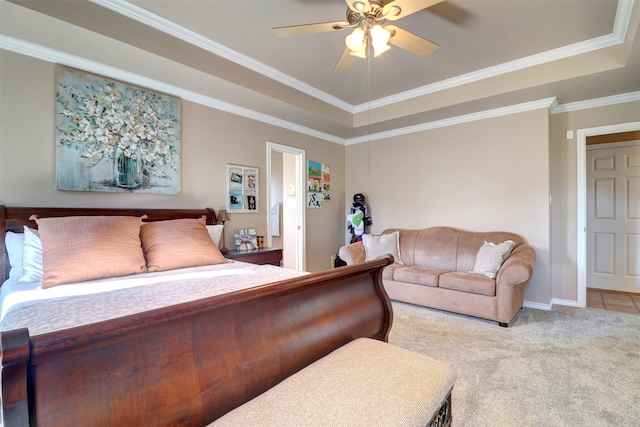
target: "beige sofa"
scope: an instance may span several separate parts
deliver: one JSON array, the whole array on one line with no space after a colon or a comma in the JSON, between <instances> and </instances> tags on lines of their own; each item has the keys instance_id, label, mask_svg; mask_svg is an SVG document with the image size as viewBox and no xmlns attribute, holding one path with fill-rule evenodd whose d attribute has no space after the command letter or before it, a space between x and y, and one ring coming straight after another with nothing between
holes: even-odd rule
<instances>
[{"instance_id":1,"label":"beige sofa","mask_svg":"<svg viewBox=\"0 0 640 427\"><path fill-rule=\"evenodd\" d=\"M517 234L505 232L470 232L448 227L432 227L419 230L387 229L383 232L384 238L389 238L388 234L398 231L400 262L387 266L383 272L383 284L391 299L482 318L495 321L506 328L523 305L524 285L531 277L535 263L535 250ZM495 278L473 272L475 266L482 263L478 257L480 249L484 255L491 245L483 245L485 241L497 245L509 240L513 241L513 248L495 274ZM349 265L365 261L367 255L363 241L341 247L338 256ZM373 237L369 237L368 246L371 254Z\"/></svg>"}]
</instances>

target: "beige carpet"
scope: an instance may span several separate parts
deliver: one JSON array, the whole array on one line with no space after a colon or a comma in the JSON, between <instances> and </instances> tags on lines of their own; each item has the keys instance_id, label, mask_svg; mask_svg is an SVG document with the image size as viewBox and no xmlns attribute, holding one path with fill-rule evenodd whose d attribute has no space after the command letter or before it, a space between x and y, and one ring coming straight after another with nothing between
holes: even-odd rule
<instances>
[{"instance_id":1,"label":"beige carpet","mask_svg":"<svg viewBox=\"0 0 640 427\"><path fill-rule=\"evenodd\" d=\"M497 323L401 303L394 302L394 321L390 336L391 343L447 362L457 370L458 375L453 394L453 427L563 426L580 427L598 426L640 427L640 316L613 313L597 309L560 308L549 311L524 308L509 328L500 328Z\"/></svg>"}]
</instances>

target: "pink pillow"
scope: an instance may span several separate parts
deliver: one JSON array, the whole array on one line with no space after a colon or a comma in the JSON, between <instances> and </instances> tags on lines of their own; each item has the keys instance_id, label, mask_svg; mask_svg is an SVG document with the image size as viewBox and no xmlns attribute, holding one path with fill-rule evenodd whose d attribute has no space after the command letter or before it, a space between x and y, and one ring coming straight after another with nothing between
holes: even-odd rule
<instances>
[{"instance_id":1,"label":"pink pillow","mask_svg":"<svg viewBox=\"0 0 640 427\"><path fill-rule=\"evenodd\" d=\"M42 287L45 288L60 284L108 277L121 276L147 271L145 261L140 242L140 217L106 216L90 216L47 218L32 217L37 223L43 250L43 274Z\"/></svg>"},{"instance_id":2,"label":"pink pillow","mask_svg":"<svg viewBox=\"0 0 640 427\"><path fill-rule=\"evenodd\" d=\"M140 231L142 245L147 261L147 267L149 272L161 271L194 266L211 265L229 262L221 253L211 238L206 227L206 219L182 219L150 222L142 224Z\"/></svg>"}]
</instances>

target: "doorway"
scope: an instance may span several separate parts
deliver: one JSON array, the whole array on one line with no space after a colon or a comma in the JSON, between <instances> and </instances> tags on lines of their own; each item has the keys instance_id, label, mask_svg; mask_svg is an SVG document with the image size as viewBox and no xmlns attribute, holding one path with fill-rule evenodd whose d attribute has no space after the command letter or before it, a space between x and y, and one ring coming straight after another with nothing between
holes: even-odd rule
<instances>
[{"instance_id":1,"label":"doorway","mask_svg":"<svg viewBox=\"0 0 640 427\"><path fill-rule=\"evenodd\" d=\"M586 307L587 271L588 266L587 259L587 192L586 143L587 137L625 132L637 131L640 130L640 122L633 122L621 124L613 125L577 130L576 157L577 181L576 208L577 216L576 220L577 228L577 300L578 307Z\"/></svg>"},{"instance_id":2,"label":"doorway","mask_svg":"<svg viewBox=\"0 0 640 427\"><path fill-rule=\"evenodd\" d=\"M271 142L267 142L266 174L267 182L267 227L268 231L266 241L267 246L281 247L283 251L283 267L302 271L306 270L305 222L306 218L305 199L305 177L306 163L304 150L278 144Z\"/></svg>"},{"instance_id":3,"label":"doorway","mask_svg":"<svg viewBox=\"0 0 640 427\"><path fill-rule=\"evenodd\" d=\"M640 293L640 140L620 142L591 144L588 139L587 147L587 287L603 290Z\"/></svg>"}]
</instances>

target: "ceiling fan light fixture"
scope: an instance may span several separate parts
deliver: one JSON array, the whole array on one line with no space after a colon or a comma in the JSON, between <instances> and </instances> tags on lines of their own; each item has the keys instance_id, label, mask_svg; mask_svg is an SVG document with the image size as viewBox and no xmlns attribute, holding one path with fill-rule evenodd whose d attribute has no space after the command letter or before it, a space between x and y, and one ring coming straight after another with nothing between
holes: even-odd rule
<instances>
[{"instance_id":1,"label":"ceiling fan light fixture","mask_svg":"<svg viewBox=\"0 0 640 427\"><path fill-rule=\"evenodd\" d=\"M374 25L370 31L370 35L372 46L374 50L374 56L377 57L388 50L390 47L388 44L390 37L390 32L379 25Z\"/></svg>"},{"instance_id":2,"label":"ceiling fan light fixture","mask_svg":"<svg viewBox=\"0 0 640 427\"><path fill-rule=\"evenodd\" d=\"M365 31L361 28L356 28L352 33L345 38L345 42L347 47L353 52L359 51L363 49L364 45Z\"/></svg>"},{"instance_id":3,"label":"ceiling fan light fixture","mask_svg":"<svg viewBox=\"0 0 640 427\"><path fill-rule=\"evenodd\" d=\"M361 13L365 11L365 3L361 1L356 1L353 3L353 7L359 11Z\"/></svg>"},{"instance_id":4,"label":"ceiling fan light fixture","mask_svg":"<svg viewBox=\"0 0 640 427\"><path fill-rule=\"evenodd\" d=\"M379 56L385 52L390 49L390 46L387 44L386 44L379 46L373 45L374 55L374 57L378 57Z\"/></svg>"},{"instance_id":5,"label":"ceiling fan light fixture","mask_svg":"<svg viewBox=\"0 0 640 427\"><path fill-rule=\"evenodd\" d=\"M361 58L365 59L366 57L366 53L367 47L366 43L363 43L361 48L359 50L353 51L350 52L350 55Z\"/></svg>"}]
</instances>

